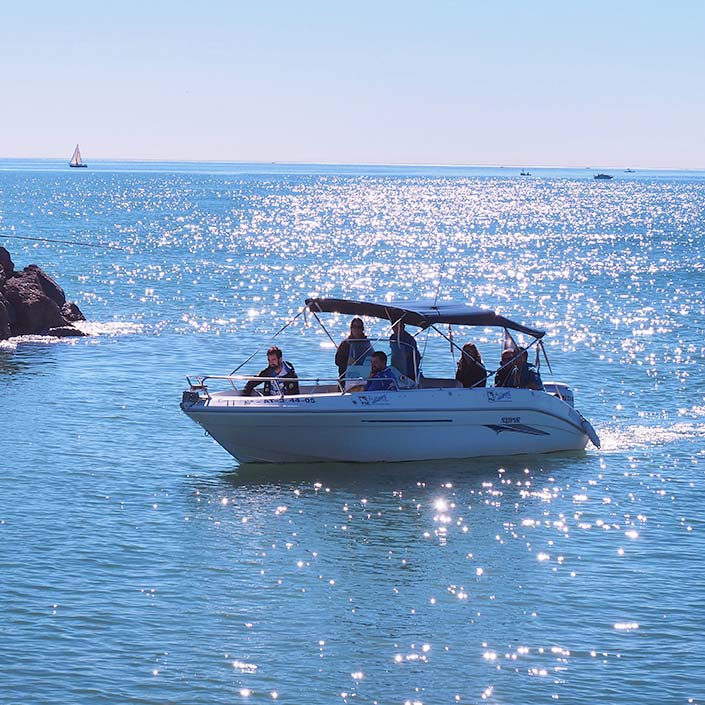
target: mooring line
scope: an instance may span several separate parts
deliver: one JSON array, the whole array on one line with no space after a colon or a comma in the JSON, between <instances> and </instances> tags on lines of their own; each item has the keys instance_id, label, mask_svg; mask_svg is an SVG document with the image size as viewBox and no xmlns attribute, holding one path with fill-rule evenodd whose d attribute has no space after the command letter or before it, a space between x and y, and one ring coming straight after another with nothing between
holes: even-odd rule
<instances>
[{"instance_id":1,"label":"mooring line","mask_svg":"<svg viewBox=\"0 0 705 705\"><path fill-rule=\"evenodd\" d=\"M0 238L26 240L47 242L63 244L67 244L106 249L124 250L124 248L117 246L83 242L79 241L54 239L50 238L25 236L1 234L0 232Z\"/></svg>"}]
</instances>

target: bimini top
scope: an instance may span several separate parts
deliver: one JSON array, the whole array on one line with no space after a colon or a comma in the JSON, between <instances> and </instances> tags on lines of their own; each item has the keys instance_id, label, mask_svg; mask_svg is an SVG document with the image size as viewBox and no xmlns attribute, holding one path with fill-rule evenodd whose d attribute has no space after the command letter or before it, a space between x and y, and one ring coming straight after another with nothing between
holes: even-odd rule
<instances>
[{"instance_id":1,"label":"bimini top","mask_svg":"<svg viewBox=\"0 0 705 705\"><path fill-rule=\"evenodd\" d=\"M523 333L539 339L545 335L544 331L533 329L512 321L489 310L477 308L460 301L441 301L436 303L428 302L394 301L381 303L332 298L310 298L305 300L307 308L314 312L339 313L347 315L369 316L394 322L401 319L406 324L424 329L434 324L442 323L473 326L487 326L502 327Z\"/></svg>"}]
</instances>

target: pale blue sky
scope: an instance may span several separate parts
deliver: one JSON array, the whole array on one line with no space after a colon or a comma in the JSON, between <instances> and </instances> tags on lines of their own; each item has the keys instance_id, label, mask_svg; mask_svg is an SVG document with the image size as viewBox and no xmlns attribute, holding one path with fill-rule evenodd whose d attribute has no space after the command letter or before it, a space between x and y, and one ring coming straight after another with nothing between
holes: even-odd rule
<instances>
[{"instance_id":1,"label":"pale blue sky","mask_svg":"<svg viewBox=\"0 0 705 705\"><path fill-rule=\"evenodd\" d=\"M316 1L124 0L114 3L28 0L0 8L0 157L68 157L78 141L86 158L380 163L685 168L705 168L705 1L657 2L627 0L462 2L449 0L353 2Z\"/></svg>"}]
</instances>

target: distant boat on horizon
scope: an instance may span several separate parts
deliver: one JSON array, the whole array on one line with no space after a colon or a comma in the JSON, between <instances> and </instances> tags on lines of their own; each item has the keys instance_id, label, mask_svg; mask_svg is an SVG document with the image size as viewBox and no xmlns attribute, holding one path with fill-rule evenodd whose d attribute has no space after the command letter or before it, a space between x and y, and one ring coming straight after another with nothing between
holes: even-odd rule
<instances>
[{"instance_id":1,"label":"distant boat on horizon","mask_svg":"<svg viewBox=\"0 0 705 705\"><path fill-rule=\"evenodd\" d=\"M520 172L520 176L529 176L531 175L529 171L525 170L523 170Z\"/></svg>"},{"instance_id":2,"label":"distant boat on horizon","mask_svg":"<svg viewBox=\"0 0 705 705\"><path fill-rule=\"evenodd\" d=\"M74 151L69 164L70 167L82 168L87 168L87 164L83 162L78 144L77 144Z\"/></svg>"},{"instance_id":3,"label":"distant boat on horizon","mask_svg":"<svg viewBox=\"0 0 705 705\"><path fill-rule=\"evenodd\" d=\"M603 173L599 173L594 176L594 179L603 180L608 180L613 178L613 176L608 174Z\"/></svg>"}]
</instances>

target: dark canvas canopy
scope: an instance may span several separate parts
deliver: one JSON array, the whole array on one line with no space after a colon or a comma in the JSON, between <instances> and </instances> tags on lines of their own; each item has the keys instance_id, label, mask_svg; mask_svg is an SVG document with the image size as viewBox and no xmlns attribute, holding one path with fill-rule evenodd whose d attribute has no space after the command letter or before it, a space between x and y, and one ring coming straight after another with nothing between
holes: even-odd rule
<instances>
[{"instance_id":1,"label":"dark canvas canopy","mask_svg":"<svg viewBox=\"0 0 705 705\"><path fill-rule=\"evenodd\" d=\"M332 298L312 298L305 301L310 311L366 316L389 320L393 322L402 319L404 323L424 329L434 324L444 323L457 325L502 327L529 335L538 339L544 336L545 332L527 327L498 315L493 311L470 306L463 302L454 301L426 302L396 301L380 303Z\"/></svg>"}]
</instances>

